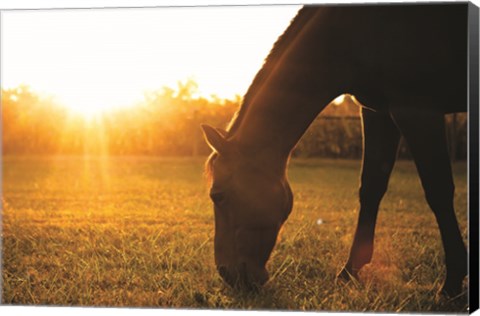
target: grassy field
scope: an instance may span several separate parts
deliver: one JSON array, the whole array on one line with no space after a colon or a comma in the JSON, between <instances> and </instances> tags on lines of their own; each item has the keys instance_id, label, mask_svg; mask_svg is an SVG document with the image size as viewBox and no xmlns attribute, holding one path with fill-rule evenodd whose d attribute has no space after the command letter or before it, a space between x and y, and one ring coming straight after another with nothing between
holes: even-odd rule
<instances>
[{"instance_id":1,"label":"grassy field","mask_svg":"<svg viewBox=\"0 0 480 316\"><path fill-rule=\"evenodd\" d=\"M120 306L255 309L363 311L467 311L466 299L459 302L435 302L435 295L444 277L443 255L436 223L426 204L413 163L406 161L398 162L379 214L373 262L360 273L362 283L343 285L335 283L335 276L347 258L356 222L358 208L357 191L360 166L359 161L311 160L292 160L289 173L295 197L294 210L285 226L267 267L271 274L271 281L257 294L237 293L225 286L216 272L213 260L213 215L203 174L203 159L104 158L8 158L3 158L3 232L2 303L29 305ZM467 191L465 162L454 165L456 188L456 206L463 236L467 237Z\"/></svg>"}]
</instances>

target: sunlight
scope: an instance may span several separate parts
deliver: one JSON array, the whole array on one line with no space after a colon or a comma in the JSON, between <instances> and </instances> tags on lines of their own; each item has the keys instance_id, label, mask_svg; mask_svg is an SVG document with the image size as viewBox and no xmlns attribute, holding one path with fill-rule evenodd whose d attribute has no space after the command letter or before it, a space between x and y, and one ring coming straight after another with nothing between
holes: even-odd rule
<instances>
[{"instance_id":1,"label":"sunlight","mask_svg":"<svg viewBox=\"0 0 480 316\"><path fill-rule=\"evenodd\" d=\"M105 126L101 120L91 119L84 130L84 152L82 157L83 161L83 180L87 183L95 182L95 184L99 190L110 189L110 178L109 169L110 160L108 138L105 131ZM90 155L93 151L97 155Z\"/></svg>"},{"instance_id":2,"label":"sunlight","mask_svg":"<svg viewBox=\"0 0 480 316\"><path fill-rule=\"evenodd\" d=\"M58 86L58 91L62 91L61 94L58 98L59 103L66 107L75 114L79 114L85 118L90 120L104 113L114 110L135 106L135 101L128 91L119 89L116 93L110 93L98 87L83 85L86 91L77 91L80 89L72 89L68 86Z\"/></svg>"},{"instance_id":3,"label":"sunlight","mask_svg":"<svg viewBox=\"0 0 480 316\"><path fill-rule=\"evenodd\" d=\"M244 94L277 38L288 25L300 6L284 5L277 6L123 9L12 11L2 13L2 89L10 88L23 84L30 86L36 91L56 96L59 101L73 111L89 118L109 110L134 104L142 100L145 91L156 90L164 86L174 87L178 81L193 78L199 85L199 95L206 98L215 95L221 98L231 98Z\"/></svg>"},{"instance_id":4,"label":"sunlight","mask_svg":"<svg viewBox=\"0 0 480 316\"><path fill-rule=\"evenodd\" d=\"M343 94L339 96L332 101L333 104L336 105L340 105L346 100L344 99L348 96L345 94Z\"/></svg>"}]
</instances>

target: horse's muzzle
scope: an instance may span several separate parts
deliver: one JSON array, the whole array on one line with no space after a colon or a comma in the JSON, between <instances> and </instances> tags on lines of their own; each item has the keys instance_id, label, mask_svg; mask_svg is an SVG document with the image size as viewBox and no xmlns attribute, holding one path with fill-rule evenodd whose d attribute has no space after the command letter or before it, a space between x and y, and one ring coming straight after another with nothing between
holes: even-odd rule
<instances>
[{"instance_id":1,"label":"horse's muzzle","mask_svg":"<svg viewBox=\"0 0 480 316\"><path fill-rule=\"evenodd\" d=\"M268 279L268 273L265 268L256 268L250 267L245 263L241 263L240 265L234 268L228 268L225 266L218 266L217 269L220 275L225 282L233 288L238 290L253 291L259 290L266 282Z\"/></svg>"}]
</instances>

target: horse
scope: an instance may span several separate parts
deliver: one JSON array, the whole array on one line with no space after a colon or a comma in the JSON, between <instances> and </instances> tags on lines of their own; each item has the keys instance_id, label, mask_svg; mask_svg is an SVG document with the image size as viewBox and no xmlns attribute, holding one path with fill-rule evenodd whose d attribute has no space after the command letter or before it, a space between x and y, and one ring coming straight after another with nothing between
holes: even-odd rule
<instances>
[{"instance_id":1,"label":"horse","mask_svg":"<svg viewBox=\"0 0 480 316\"><path fill-rule=\"evenodd\" d=\"M357 225L348 259L337 276L340 281L358 279L358 271L372 260L375 227L379 205L387 189L389 178L395 162L401 135L405 138L414 160L428 204L434 214L440 231L445 257L446 277L439 292L450 297L461 294L463 281L467 274L467 253L454 211L454 185L446 139L444 114L467 111L467 38L469 5L465 3L444 4L304 6L277 40L244 96L241 106L226 130L202 124L205 139L212 151L205 165L211 184L209 195L213 203L215 221L214 254L218 273L226 283L236 289L252 290L260 288L269 278L266 266L282 226L293 208L293 196L286 173L292 150L317 115L338 96L349 92L360 102L363 131L363 153L359 192L360 206Z\"/></svg>"}]
</instances>

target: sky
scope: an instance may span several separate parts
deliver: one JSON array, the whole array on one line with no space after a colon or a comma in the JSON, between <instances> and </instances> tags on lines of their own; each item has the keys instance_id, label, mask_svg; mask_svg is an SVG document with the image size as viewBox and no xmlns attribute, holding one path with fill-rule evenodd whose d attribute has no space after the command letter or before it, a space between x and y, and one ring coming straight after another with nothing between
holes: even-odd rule
<instances>
[{"instance_id":1,"label":"sky","mask_svg":"<svg viewBox=\"0 0 480 316\"><path fill-rule=\"evenodd\" d=\"M88 112L133 104L143 98L144 92L158 89L164 86L175 87L179 80L193 79L199 84L199 95L207 97L213 94L223 98L232 98L236 95L243 95L260 67L275 41L288 25L300 7L296 5L273 6L172 8L34 10L36 11L2 11L1 30L2 41L1 50L2 89L11 88L23 84L29 85L34 91L55 96L59 102L77 111Z\"/></svg>"}]
</instances>

